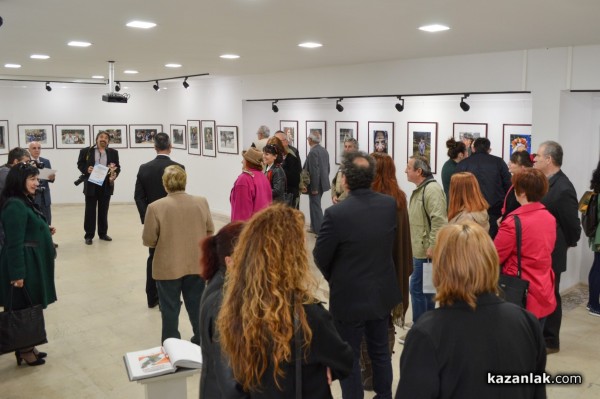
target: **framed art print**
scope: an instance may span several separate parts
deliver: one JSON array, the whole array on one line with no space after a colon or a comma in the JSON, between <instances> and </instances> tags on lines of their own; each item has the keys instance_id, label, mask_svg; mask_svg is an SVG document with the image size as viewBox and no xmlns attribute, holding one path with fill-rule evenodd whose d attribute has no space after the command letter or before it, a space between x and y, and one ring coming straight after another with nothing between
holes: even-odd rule
<instances>
[{"instance_id":1,"label":"framed art print","mask_svg":"<svg viewBox=\"0 0 600 399\"><path fill-rule=\"evenodd\" d=\"M0 120L0 155L3 155L8 154L10 148L9 143L9 139L8 120Z\"/></svg>"},{"instance_id":2,"label":"framed art print","mask_svg":"<svg viewBox=\"0 0 600 399\"><path fill-rule=\"evenodd\" d=\"M503 135L502 158L508 162L513 152L522 151L526 151L532 154L531 141L531 124L503 124Z\"/></svg>"},{"instance_id":3,"label":"framed art print","mask_svg":"<svg viewBox=\"0 0 600 399\"><path fill-rule=\"evenodd\" d=\"M358 140L358 121L335 121L335 163L340 165L344 151L344 141L349 138L353 138Z\"/></svg>"},{"instance_id":4,"label":"framed art print","mask_svg":"<svg viewBox=\"0 0 600 399\"><path fill-rule=\"evenodd\" d=\"M90 125L55 125L56 143L56 149L79 149L91 146Z\"/></svg>"},{"instance_id":5,"label":"framed art print","mask_svg":"<svg viewBox=\"0 0 600 399\"><path fill-rule=\"evenodd\" d=\"M110 136L109 146L112 148L128 148L127 139L127 125L93 125L93 133L91 138L92 142L93 142L99 133L106 133Z\"/></svg>"},{"instance_id":6,"label":"framed art print","mask_svg":"<svg viewBox=\"0 0 600 399\"><path fill-rule=\"evenodd\" d=\"M408 129L407 141L408 155L407 159L412 156L422 156L427 159L431 167L432 173L436 174L437 160L437 136L438 122L408 122Z\"/></svg>"},{"instance_id":7,"label":"framed art print","mask_svg":"<svg viewBox=\"0 0 600 399\"><path fill-rule=\"evenodd\" d=\"M24 124L22 125L18 125L18 139L20 147L27 148L29 143L35 141L40 142L42 148L49 149L54 148L53 125L51 124Z\"/></svg>"},{"instance_id":8,"label":"framed art print","mask_svg":"<svg viewBox=\"0 0 600 399\"><path fill-rule=\"evenodd\" d=\"M182 149L186 150L186 125L170 124L170 134L173 148Z\"/></svg>"},{"instance_id":9,"label":"framed art print","mask_svg":"<svg viewBox=\"0 0 600 399\"><path fill-rule=\"evenodd\" d=\"M196 155L200 155L201 151L200 142L201 142L200 135L200 120L188 120L187 123L188 152L189 154Z\"/></svg>"},{"instance_id":10,"label":"framed art print","mask_svg":"<svg viewBox=\"0 0 600 399\"><path fill-rule=\"evenodd\" d=\"M217 126L218 148L218 152L223 153L238 154L238 130L237 126Z\"/></svg>"},{"instance_id":11,"label":"framed art print","mask_svg":"<svg viewBox=\"0 0 600 399\"><path fill-rule=\"evenodd\" d=\"M326 148L326 139L327 135L326 130L326 121L306 121L306 137L304 138L305 154L307 156L310 149L307 142L307 139L310 134L313 133L319 134L321 138L321 146Z\"/></svg>"},{"instance_id":12,"label":"framed art print","mask_svg":"<svg viewBox=\"0 0 600 399\"><path fill-rule=\"evenodd\" d=\"M138 125L131 124L129 127L129 148L154 148L154 138L156 134L163 131L163 124L158 124Z\"/></svg>"},{"instance_id":13,"label":"framed art print","mask_svg":"<svg viewBox=\"0 0 600 399\"><path fill-rule=\"evenodd\" d=\"M368 124L368 153L377 152L388 154L393 158L394 152L394 122L387 122L369 121Z\"/></svg>"},{"instance_id":14,"label":"framed art print","mask_svg":"<svg viewBox=\"0 0 600 399\"><path fill-rule=\"evenodd\" d=\"M280 120L280 130L285 133L288 141L288 144L292 146L297 148L298 144L297 140L298 130L298 121L286 120Z\"/></svg>"},{"instance_id":15,"label":"framed art print","mask_svg":"<svg viewBox=\"0 0 600 399\"><path fill-rule=\"evenodd\" d=\"M213 120L202 120L200 123L201 140L202 154L203 156L212 157L216 157L216 142L215 138L216 130L216 122Z\"/></svg>"},{"instance_id":16,"label":"framed art print","mask_svg":"<svg viewBox=\"0 0 600 399\"><path fill-rule=\"evenodd\" d=\"M481 137L487 137L488 125L487 123L453 123L453 138L457 141L462 141L465 135L470 138L474 140Z\"/></svg>"}]
</instances>

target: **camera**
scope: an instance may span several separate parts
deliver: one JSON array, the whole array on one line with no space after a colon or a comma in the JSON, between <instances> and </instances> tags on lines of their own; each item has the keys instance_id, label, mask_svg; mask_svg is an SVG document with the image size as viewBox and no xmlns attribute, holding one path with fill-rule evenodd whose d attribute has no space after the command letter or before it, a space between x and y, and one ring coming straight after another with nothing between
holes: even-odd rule
<instances>
[{"instance_id":1,"label":"camera","mask_svg":"<svg viewBox=\"0 0 600 399\"><path fill-rule=\"evenodd\" d=\"M30 160L29 163L29 165L36 167L38 169L42 169L46 166L44 164L35 160Z\"/></svg>"},{"instance_id":2,"label":"camera","mask_svg":"<svg viewBox=\"0 0 600 399\"><path fill-rule=\"evenodd\" d=\"M85 174L81 174L75 182L74 180L74 185L77 186L78 186L82 183L87 180L87 176Z\"/></svg>"}]
</instances>

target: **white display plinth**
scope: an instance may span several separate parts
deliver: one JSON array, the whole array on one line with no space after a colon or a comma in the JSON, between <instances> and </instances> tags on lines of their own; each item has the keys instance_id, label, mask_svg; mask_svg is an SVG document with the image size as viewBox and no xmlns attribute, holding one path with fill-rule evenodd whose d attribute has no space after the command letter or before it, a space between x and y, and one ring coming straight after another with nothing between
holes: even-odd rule
<instances>
[{"instance_id":1,"label":"white display plinth","mask_svg":"<svg viewBox=\"0 0 600 399\"><path fill-rule=\"evenodd\" d=\"M138 380L136 381L145 386L145 399L163 399L167 398L172 399L187 399L187 378L200 372L200 369L181 369L174 373Z\"/></svg>"}]
</instances>

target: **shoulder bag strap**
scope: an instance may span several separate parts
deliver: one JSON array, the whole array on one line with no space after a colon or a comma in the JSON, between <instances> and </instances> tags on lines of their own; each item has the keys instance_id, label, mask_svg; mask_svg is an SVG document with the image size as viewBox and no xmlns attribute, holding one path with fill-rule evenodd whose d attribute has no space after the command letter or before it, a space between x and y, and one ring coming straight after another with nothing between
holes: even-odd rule
<instances>
[{"instance_id":1,"label":"shoulder bag strap","mask_svg":"<svg viewBox=\"0 0 600 399\"><path fill-rule=\"evenodd\" d=\"M521 222L518 216L517 215L513 215L513 216L515 223L516 232L517 250L517 262L518 268L517 277L521 279L521 253L522 235L522 231Z\"/></svg>"},{"instance_id":2,"label":"shoulder bag strap","mask_svg":"<svg viewBox=\"0 0 600 399\"><path fill-rule=\"evenodd\" d=\"M295 352L295 381L296 379L295 388L295 399L302 399L302 387L301 364L301 349L300 328L298 319L296 311L294 309L294 330Z\"/></svg>"},{"instance_id":3,"label":"shoulder bag strap","mask_svg":"<svg viewBox=\"0 0 600 399\"><path fill-rule=\"evenodd\" d=\"M429 227L430 232L431 230L431 220L427 211L425 204L425 189L428 184L434 181L434 179L432 178L425 182L424 186L423 184L422 195L422 199L423 207L426 217Z\"/></svg>"}]
</instances>

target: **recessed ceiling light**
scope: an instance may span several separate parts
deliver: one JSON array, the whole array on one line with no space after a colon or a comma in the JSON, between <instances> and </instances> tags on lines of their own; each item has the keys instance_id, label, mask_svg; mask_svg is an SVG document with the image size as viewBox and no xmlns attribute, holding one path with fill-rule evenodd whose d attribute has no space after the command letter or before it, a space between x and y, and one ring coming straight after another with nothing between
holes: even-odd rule
<instances>
[{"instance_id":1,"label":"recessed ceiling light","mask_svg":"<svg viewBox=\"0 0 600 399\"><path fill-rule=\"evenodd\" d=\"M72 41L68 43L69 46L82 47L86 47L91 46L91 44L90 42L76 41Z\"/></svg>"},{"instance_id":2,"label":"recessed ceiling light","mask_svg":"<svg viewBox=\"0 0 600 399\"><path fill-rule=\"evenodd\" d=\"M94 79L104 79L104 76L100 75L95 75L91 77Z\"/></svg>"},{"instance_id":3,"label":"recessed ceiling light","mask_svg":"<svg viewBox=\"0 0 600 399\"><path fill-rule=\"evenodd\" d=\"M124 73L127 74L136 74L139 72L136 70L125 70Z\"/></svg>"},{"instance_id":4,"label":"recessed ceiling light","mask_svg":"<svg viewBox=\"0 0 600 399\"><path fill-rule=\"evenodd\" d=\"M29 57L32 59L39 59L43 60L48 59L51 57L47 55L38 54L34 54Z\"/></svg>"},{"instance_id":5,"label":"recessed ceiling light","mask_svg":"<svg viewBox=\"0 0 600 399\"><path fill-rule=\"evenodd\" d=\"M231 54L223 54L225 55L221 55L220 58L229 59L236 59L241 57L239 55Z\"/></svg>"},{"instance_id":6,"label":"recessed ceiling light","mask_svg":"<svg viewBox=\"0 0 600 399\"><path fill-rule=\"evenodd\" d=\"M180 64L174 63L169 63L164 65L166 66L164 67L173 68L179 68L183 65Z\"/></svg>"},{"instance_id":7,"label":"recessed ceiling light","mask_svg":"<svg viewBox=\"0 0 600 399\"><path fill-rule=\"evenodd\" d=\"M321 43L311 42L304 42L306 43L302 43L298 44L298 46L306 48L315 48L322 47L322 45Z\"/></svg>"},{"instance_id":8,"label":"recessed ceiling light","mask_svg":"<svg viewBox=\"0 0 600 399\"><path fill-rule=\"evenodd\" d=\"M443 31L451 29L450 28L446 26L438 24L431 24L433 25L428 25L419 27L419 30L430 32L436 32Z\"/></svg>"},{"instance_id":9,"label":"recessed ceiling light","mask_svg":"<svg viewBox=\"0 0 600 399\"><path fill-rule=\"evenodd\" d=\"M4 65L6 69L7 68L12 68L16 69L17 68L21 68L21 65L20 64L16 64L8 63Z\"/></svg>"},{"instance_id":10,"label":"recessed ceiling light","mask_svg":"<svg viewBox=\"0 0 600 399\"><path fill-rule=\"evenodd\" d=\"M156 26L156 23L141 21L132 21L128 23L127 22L126 26L130 27L146 29L152 28Z\"/></svg>"}]
</instances>

